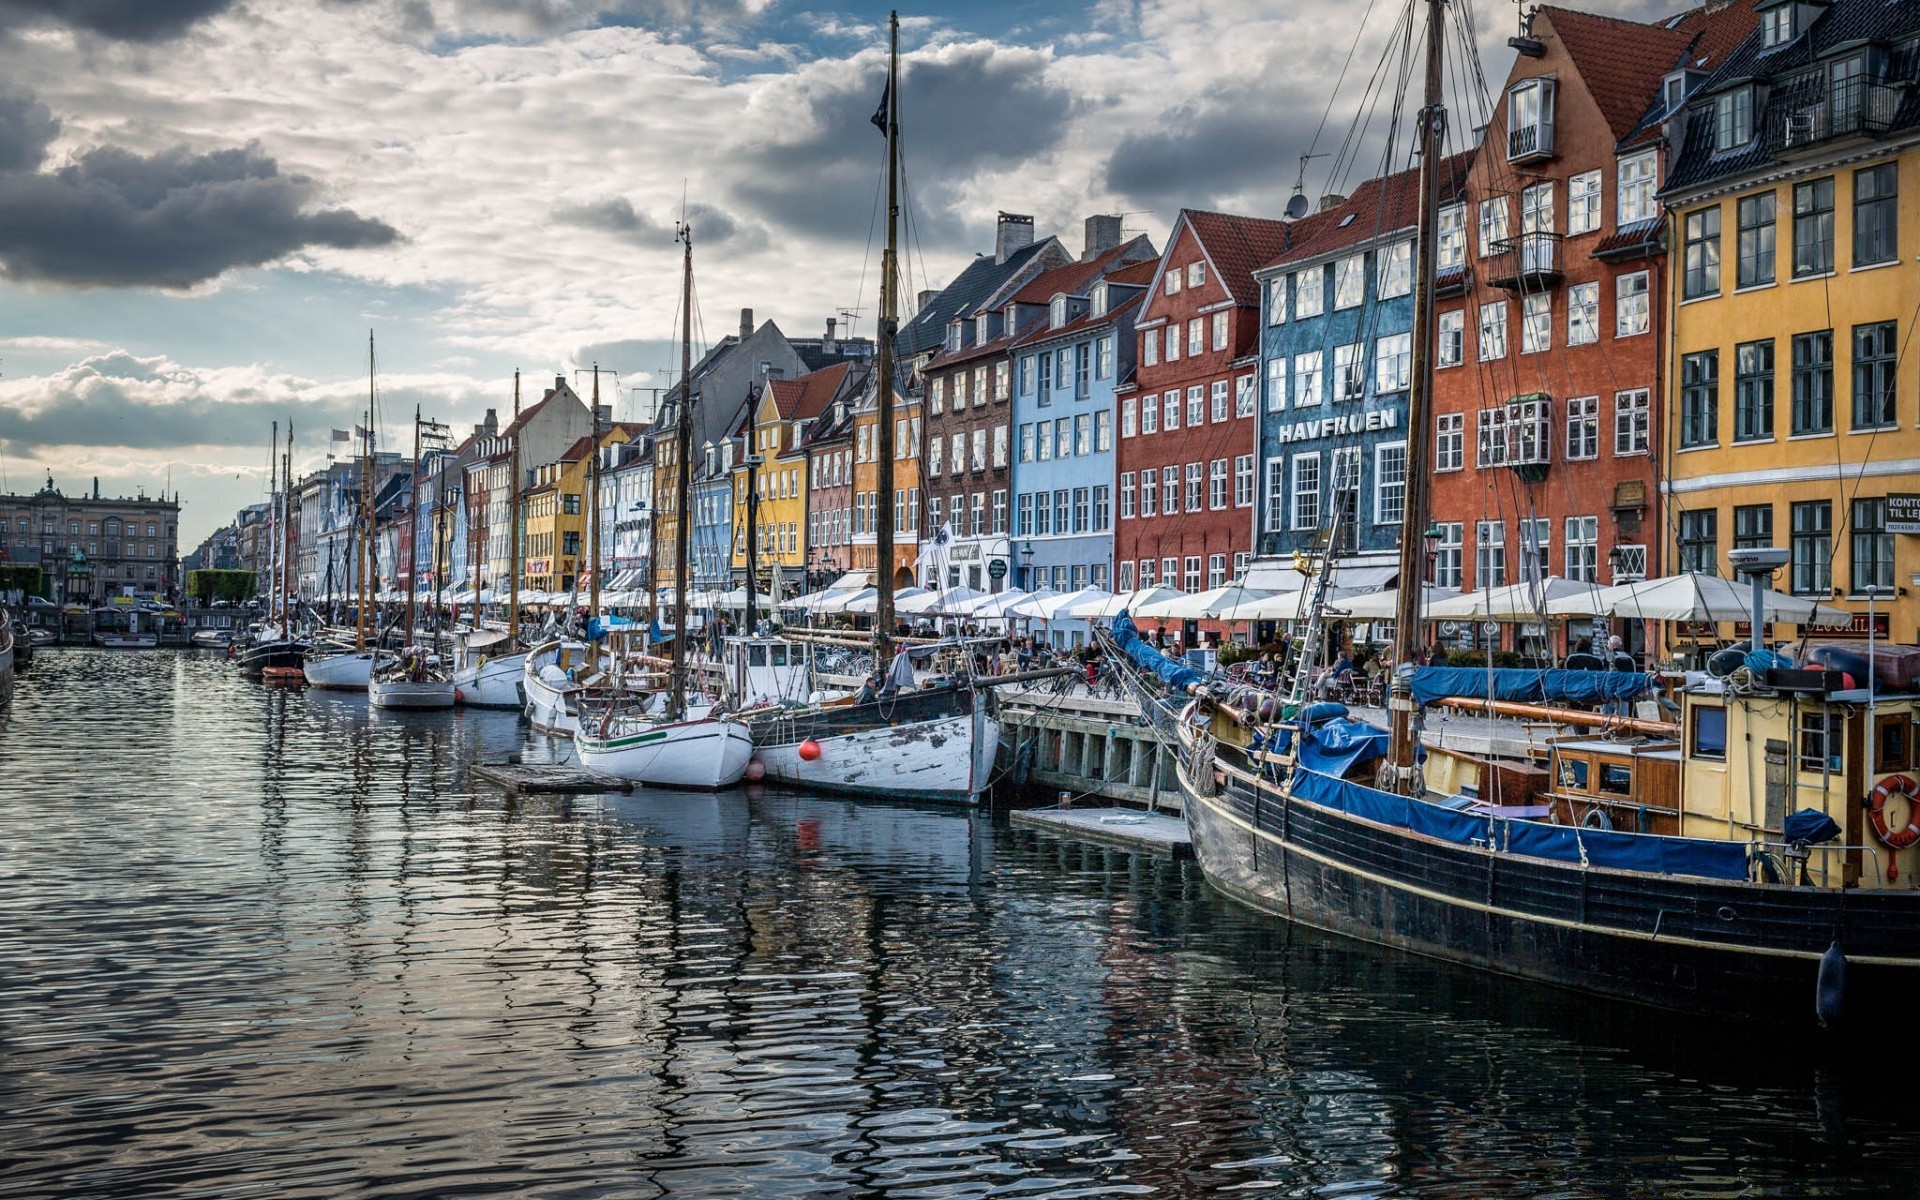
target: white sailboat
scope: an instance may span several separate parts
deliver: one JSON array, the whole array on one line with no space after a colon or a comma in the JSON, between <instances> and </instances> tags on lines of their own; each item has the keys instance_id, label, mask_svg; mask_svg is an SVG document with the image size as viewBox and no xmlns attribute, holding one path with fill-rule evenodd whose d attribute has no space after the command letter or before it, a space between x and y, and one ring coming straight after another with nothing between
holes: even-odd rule
<instances>
[{"instance_id":1,"label":"white sailboat","mask_svg":"<svg viewBox=\"0 0 1920 1200\"><path fill-rule=\"evenodd\" d=\"M376 708L410 710L451 709L455 702L454 682L424 646L413 644L405 648L394 663L374 671L368 685L369 704ZM404 628L410 638L415 631L417 587L409 587ZM416 407L414 457L412 478L418 478L420 454L420 413Z\"/></svg>"},{"instance_id":2,"label":"white sailboat","mask_svg":"<svg viewBox=\"0 0 1920 1200\"><path fill-rule=\"evenodd\" d=\"M678 531L676 541L673 655L664 710L656 713L648 695L625 693L616 675L614 689L590 702L581 698L573 740L582 766L653 786L712 790L732 786L742 779L754 748L748 727L734 718L690 711L687 694L687 599L691 535L688 496L691 484L692 432L691 319L692 291L692 229L683 224L677 232L683 245L681 406L677 423ZM590 613L599 614L598 381L596 368L590 511L593 515L590 557L593 563Z\"/></svg>"},{"instance_id":3,"label":"white sailboat","mask_svg":"<svg viewBox=\"0 0 1920 1200\"><path fill-rule=\"evenodd\" d=\"M360 500L353 537L358 613L351 649L339 642L310 649L303 669L309 686L326 690L367 691L376 667L391 662L393 656L368 647L368 641L373 503L375 380L374 334L369 330L369 398L366 423L363 430L359 480Z\"/></svg>"},{"instance_id":4,"label":"white sailboat","mask_svg":"<svg viewBox=\"0 0 1920 1200\"><path fill-rule=\"evenodd\" d=\"M526 652L502 653L513 648L510 636L506 631L494 629L474 629L463 635L457 645L453 678L457 702L463 706L494 709L520 709L523 705L522 679L528 656Z\"/></svg>"}]
</instances>

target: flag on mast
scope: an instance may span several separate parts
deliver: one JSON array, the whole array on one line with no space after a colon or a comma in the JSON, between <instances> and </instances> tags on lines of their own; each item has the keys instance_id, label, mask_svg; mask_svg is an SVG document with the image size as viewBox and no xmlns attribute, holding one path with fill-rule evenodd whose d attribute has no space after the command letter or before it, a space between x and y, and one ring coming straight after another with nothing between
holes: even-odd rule
<instances>
[{"instance_id":1,"label":"flag on mast","mask_svg":"<svg viewBox=\"0 0 1920 1200\"><path fill-rule=\"evenodd\" d=\"M890 97L891 79L883 87L883 92L878 108L869 120L884 136L888 130L890 111Z\"/></svg>"}]
</instances>

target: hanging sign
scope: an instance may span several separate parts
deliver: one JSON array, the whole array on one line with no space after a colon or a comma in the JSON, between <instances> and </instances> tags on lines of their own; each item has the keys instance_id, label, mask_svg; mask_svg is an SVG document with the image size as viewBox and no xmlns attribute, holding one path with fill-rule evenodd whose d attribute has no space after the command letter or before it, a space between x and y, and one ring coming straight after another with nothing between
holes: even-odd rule
<instances>
[{"instance_id":1,"label":"hanging sign","mask_svg":"<svg viewBox=\"0 0 1920 1200\"><path fill-rule=\"evenodd\" d=\"M1906 493L1891 493L1886 498L1887 509L1886 528L1888 532L1899 534L1920 534L1920 494Z\"/></svg>"}]
</instances>

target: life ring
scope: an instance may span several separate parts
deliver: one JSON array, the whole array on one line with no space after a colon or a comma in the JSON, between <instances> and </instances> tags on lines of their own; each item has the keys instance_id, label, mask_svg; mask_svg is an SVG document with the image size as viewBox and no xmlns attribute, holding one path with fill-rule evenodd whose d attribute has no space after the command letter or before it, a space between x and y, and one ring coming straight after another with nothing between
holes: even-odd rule
<instances>
[{"instance_id":1,"label":"life ring","mask_svg":"<svg viewBox=\"0 0 1920 1200\"><path fill-rule=\"evenodd\" d=\"M1891 849L1900 850L1920 843L1920 785L1913 777L1902 774L1892 774L1882 779L1871 794L1868 804L1868 816L1875 835ZM1908 803L1907 824L1903 829L1891 830L1887 822L1886 809L1889 798L1900 795Z\"/></svg>"}]
</instances>

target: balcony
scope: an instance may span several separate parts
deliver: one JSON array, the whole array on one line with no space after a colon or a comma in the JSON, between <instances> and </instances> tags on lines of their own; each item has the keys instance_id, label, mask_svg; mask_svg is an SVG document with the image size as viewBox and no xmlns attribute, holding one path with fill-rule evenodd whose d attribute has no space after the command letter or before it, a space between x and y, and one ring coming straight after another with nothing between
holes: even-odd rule
<instances>
[{"instance_id":1,"label":"balcony","mask_svg":"<svg viewBox=\"0 0 1920 1200\"><path fill-rule=\"evenodd\" d=\"M1777 154L1850 136L1881 136L1891 127L1902 101L1902 89L1860 77L1835 81L1825 92L1812 99L1784 98L1768 108L1768 150Z\"/></svg>"},{"instance_id":2,"label":"balcony","mask_svg":"<svg viewBox=\"0 0 1920 1200\"><path fill-rule=\"evenodd\" d=\"M1536 122L1529 124L1516 126L1508 130L1508 162L1517 164L1551 159L1554 154L1554 128L1552 122Z\"/></svg>"},{"instance_id":3,"label":"balcony","mask_svg":"<svg viewBox=\"0 0 1920 1200\"><path fill-rule=\"evenodd\" d=\"M1508 289L1534 289L1558 283L1563 277L1561 234L1538 231L1494 241L1487 263L1487 281L1491 286Z\"/></svg>"}]
</instances>

